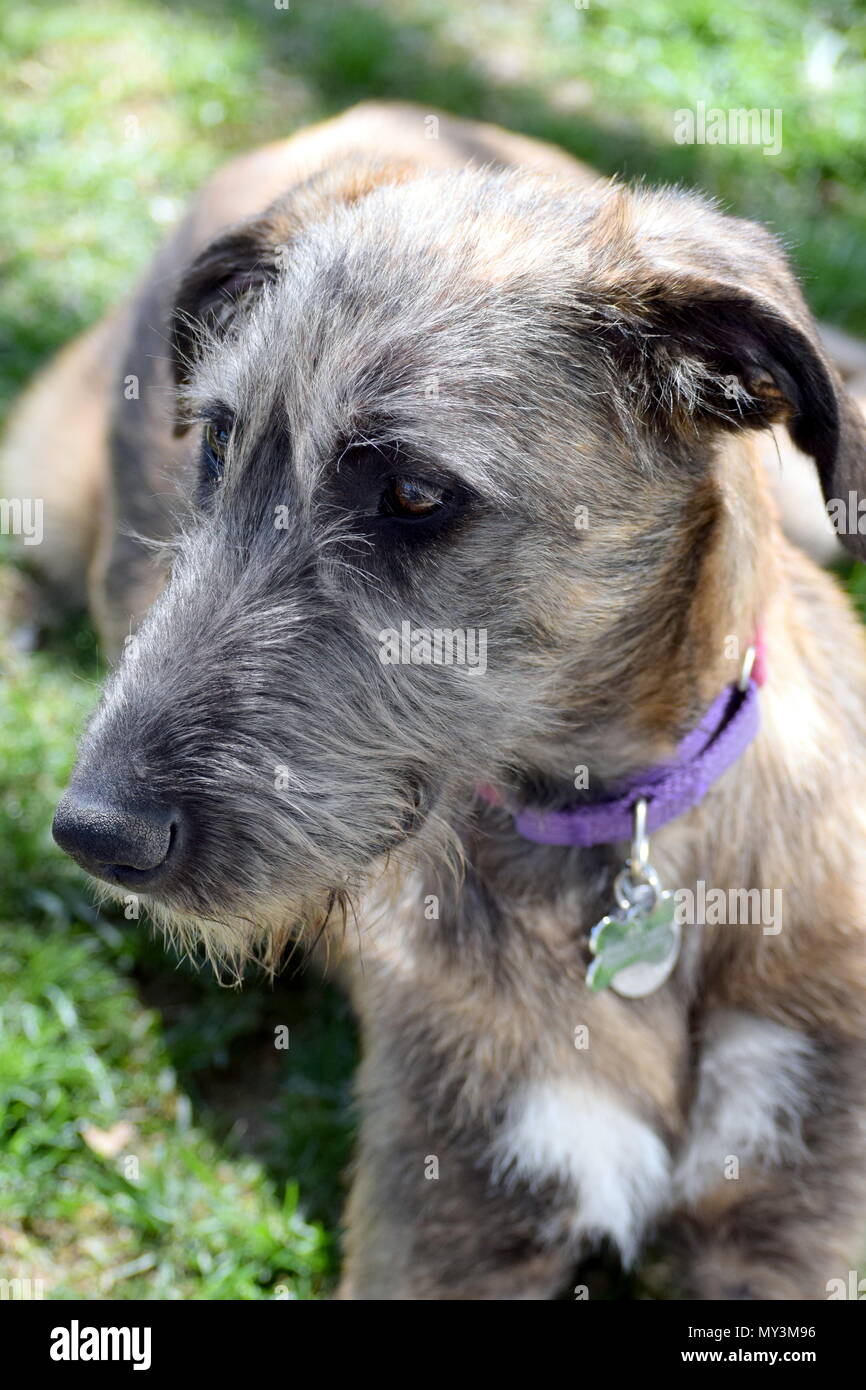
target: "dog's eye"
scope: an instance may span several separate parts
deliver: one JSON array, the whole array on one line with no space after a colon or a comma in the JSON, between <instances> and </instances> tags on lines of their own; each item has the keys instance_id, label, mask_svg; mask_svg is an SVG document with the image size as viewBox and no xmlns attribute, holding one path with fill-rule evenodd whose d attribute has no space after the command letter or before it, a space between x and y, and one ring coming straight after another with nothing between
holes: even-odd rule
<instances>
[{"instance_id":1,"label":"dog's eye","mask_svg":"<svg viewBox=\"0 0 866 1390\"><path fill-rule=\"evenodd\" d=\"M217 457L223 457L228 444L230 431L224 424L217 424L210 421L207 426L205 436L208 447Z\"/></svg>"},{"instance_id":2,"label":"dog's eye","mask_svg":"<svg viewBox=\"0 0 866 1390\"><path fill-rule=\"evenodd\" d=\"M399 477L390 480L382 495L380 503L380 514L406 520L422 520L432 516L443 507L447 506L452 499L452 495L449 490L417 478Z\"/></svg>"},{"instance_id":3,"label":"dog's eye","mask_svg":"<svg viewBox=\"0 0 866 1390\"><path fill-rule=\"evenodd\" d=\"M232 421L227 416L207 421L204 433L202 461L204 475L207 482L216 485L222 477L226 453L231 435Z\"/></svg>"}]
</instances>

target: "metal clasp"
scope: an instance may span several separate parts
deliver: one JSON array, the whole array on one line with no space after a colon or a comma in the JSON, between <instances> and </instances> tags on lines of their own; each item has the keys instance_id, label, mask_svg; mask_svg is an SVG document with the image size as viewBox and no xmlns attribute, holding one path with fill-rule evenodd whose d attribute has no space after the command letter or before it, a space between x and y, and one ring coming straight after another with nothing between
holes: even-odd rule
<instances>
[{"instance_id":1,"label":"metal clasp","mask_svg":"<svg viewBox=\"0 0 866 1390\"><path fill-rule=\"evenodd\" d=\"M646 829L647 817L647 800L640 797L634 804L630 857L614 881L614 894L620 909L627 910L640 903L652 908L662 892L659 876L649 861L649 840Z\"/></svg>"},{"instance_id":2,"label":"metal clasp","mask_svg":"<svg viewBox=\"0 0 866 1390\"><path fill-rule=\"evenodd\" d=\"M633 811L631 850L628 866L633 878L640 879L648 865L649 853L649 840L646 832L647 812L647 800L641 796L635 803Z\"/></svg>"},{"instance_id":3,"label":"metal clasp","mask_svg":"<svg viewBox=\"0 0 866 1390\"><path fill-rule=\"evenodd\" d=\"M737 683L738 688L740 692L745 692L748 688L753 667L756 659L757 651L756 645L750 644L744 655L740 676Z\"/></svg>"}]
</instances>

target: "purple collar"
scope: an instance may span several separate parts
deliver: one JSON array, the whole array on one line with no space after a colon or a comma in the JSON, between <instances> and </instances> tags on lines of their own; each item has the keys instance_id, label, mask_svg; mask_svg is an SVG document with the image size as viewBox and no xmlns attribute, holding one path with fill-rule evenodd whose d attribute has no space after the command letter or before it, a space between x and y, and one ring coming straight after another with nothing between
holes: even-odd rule
<instances>
[{"instance_id":1,"label":"purple collar","mask_svg":"<svg viewBox=\"0 0 866 1390\"><path fill-rule=\"evenodd\" d=\"M758 688L763 682L762 651L758 645L758 659L744 688L734 682L721 692L696 727L682 739L671 761L637 775L618 788L613 796L602 801L579 803L563 811L552 812L524 809L513 812L515 827L524 838L540 844L585 847L628 841L632 836L634 805L641 797L647 801L647 833L653 832L698 804L712 784L736 761L755 736L759 726ZM477 790L486 801L501 801L494 789L482 784Z\"/></svg>"}]
</instances>

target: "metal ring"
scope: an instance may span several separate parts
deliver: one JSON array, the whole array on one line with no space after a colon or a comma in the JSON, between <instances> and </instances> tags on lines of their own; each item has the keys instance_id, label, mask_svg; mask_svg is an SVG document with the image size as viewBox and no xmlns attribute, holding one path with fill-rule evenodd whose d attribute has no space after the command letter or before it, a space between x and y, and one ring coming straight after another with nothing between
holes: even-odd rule
<instances>
[{"instance_id":1,"label":"metal ring","mask_svg":"<svg viewBox=\"0 0 866 1390\"><path fill-rule=\"evenodd\" d=\"M628 864L619 873L614 881L613 890L618 905L624 912L640 901L640 889L649 888L652 892L652 901L646 905L652 910L661 894L661 884L658 874L651 865L646 864L637 875L633 874Z\"/></svg>"}]
</instances>

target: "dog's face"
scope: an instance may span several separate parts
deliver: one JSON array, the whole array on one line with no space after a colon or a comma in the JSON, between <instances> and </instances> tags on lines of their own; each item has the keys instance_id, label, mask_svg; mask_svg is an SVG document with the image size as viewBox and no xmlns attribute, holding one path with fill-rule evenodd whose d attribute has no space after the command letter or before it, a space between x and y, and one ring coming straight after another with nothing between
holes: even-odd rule
<instances>
[{"instance_id":1,"label":"dog's face","mask_svg":"<svg viewBox=\"0 0 866 1390\"><path fill-rule=\"evenodd\" d=\"M57 814L57 837L74 851L84 823L87 866L121 893L138 892L164 920L195 927L221 956L270 955L297 921L314 921L388 854L444 851L455 815L479 780L542 786L566 796L577 760L610 777L646 753L640 708L661 664L679 671L692 608L727 505L712 466L721 433L790 415L815 456L838 464L832 384L798 295L769 237L741 246L742 229L693 198L606 191L585 199L513 176L391 179L383 171L360 190L356 170L279 204L265 219L217 241L187 273L172 324L182 422L201 436L188 520L176 545L170 581L112 676L83 744L71 791ZM691 714L692 687L680 679L667 706L671 721ZM764 303L747 289L760 271Z\"/></svg>"}]
</instances>

